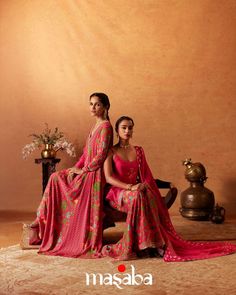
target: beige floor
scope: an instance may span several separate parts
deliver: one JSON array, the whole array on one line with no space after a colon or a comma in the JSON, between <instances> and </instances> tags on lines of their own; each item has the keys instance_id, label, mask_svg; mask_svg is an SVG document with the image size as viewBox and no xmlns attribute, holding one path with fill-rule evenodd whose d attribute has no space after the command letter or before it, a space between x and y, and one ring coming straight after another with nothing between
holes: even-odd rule
<instances>
[{"instance_id":1,"label":"beige floor","mask_svg":"<svg viewBox=\"0 0 236 295\"><path fill-rule=\"evenodd\" d=\"M236 294L236 254L211 259L177 263L167 263L159 258L150 259L152 258L124 262L128 270L133 264L139 273L151 272L154 278L154 284L151 286L128 286L121 290L113 286L104 286L88 287L83 284L84 280L84 271L108 273L118 272L116 269L119 262L113 263L108 257L100 260L85 260L69 258L38 255L36 250L28 250L22 251L17 245L6 249L3 248L18 244L21 236L22 222L31 221L34 217L34 213L0 212L0 257L0 294L20 294L24 295L33 294L44 295L53 294L57 295L72 294L99 294L109 292L110 295L118 294L157 295L170 295L174 294L183 295L191 294L218 295L232 295ZM236 220L228 220L222 225L216 225L209 222L194 222L186 220L179 216L174 216L172 219L177 230L184 233L184 237L188 237L188 229L191 229L194 238L199 235L204 239L211 238L210 233L221 233L220 238L230 237L231 242L236 243ZM107 238L116 240L121 234L122 230L122 223L115 229L112 228L106 231L105 236ZM228 236L225 234L228 229ZM235 240L231 240L234 236Z\"/></svg>"},{"instance_id":2,"label":"beige floor","mask_svg":"<svg viewBox=\"0 0 236 295\"><path fill-rule=\"evenodd\" d=\"M200 237L200 240L214 240L214 237L219 236L218 240L222 240L219 235L222 235L222 231L225 231L224 238L223 240L227 240L236 243L236 218L231 217L228 221L228 218L225 223L221 225L218 225L206 222L200 222L190 221L185 219L180 216L172 216L172 220L178 232L180 232L185 239L189 239L188 231L191 227L191 234L192 240L198 240L197 236ZM35 217L35 213L31 212L0 211L0 248L7 247L12 245L19 244L21 236L23 223L33 221ZM121 237L123 227L123 223L119 223L115 230L112 228L108 229L105 233L105 239L109 235L109 241L115 241ZM227 235L225 229L231 227L230 231ZM232 225L234 229L235 224L235 230L232 229ZM211 234L207 234L209 230ZM212 237L212 232L214 233Z\"/></svg>"}]
</instances>

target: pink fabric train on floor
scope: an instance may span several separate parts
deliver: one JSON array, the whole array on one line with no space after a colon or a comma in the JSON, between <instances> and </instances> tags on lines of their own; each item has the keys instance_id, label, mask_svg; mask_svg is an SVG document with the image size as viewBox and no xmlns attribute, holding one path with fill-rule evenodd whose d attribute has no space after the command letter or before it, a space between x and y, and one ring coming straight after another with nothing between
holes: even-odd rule
<instances>
[{"instance_id":1,"label":"pink fabric train on floor","mask_svg":"<svg viewBox=\"0 0 236 295\"><path fill-rule=\"evenodd\" d=\"M136 147L137 159L131 162L124 160L116 154L113 155L113 173L116 178L126 183L135 184L139 172L140 172L141 182L147 183L147 188L145 192L124 190L113 186L108 193L106 198L114 208L127 213L126 225L126 229L122 238L117 244L103 246L103 256L109 256L121 260L134 259L136 251L147 248L165 248L164 261L183 261L208 258L226 255L231 253L236 252L236 245L226 242L194 242L183 240L176 232L173 226L167 209L162 200L161 196L151 172L146 161L143 149L140 147Z\"/></svg>"}]
</instances>

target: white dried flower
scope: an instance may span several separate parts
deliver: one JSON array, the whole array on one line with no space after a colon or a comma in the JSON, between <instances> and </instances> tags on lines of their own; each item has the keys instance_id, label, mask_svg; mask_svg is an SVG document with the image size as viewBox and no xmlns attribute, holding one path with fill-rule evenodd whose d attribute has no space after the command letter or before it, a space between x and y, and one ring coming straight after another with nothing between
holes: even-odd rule
<instances>
[{"instance_id":1,"label":"white dried flower","mask_svg":"<svg viewBox=\"0 0 236 295\"><path fill-rule=\"evenodd\" d=\"M62 149L60 150L65 150L71 157L75 157L76 156L75 149L72 143L71 143L66 139L62 139L58 140L54 146L54 149L58 151L58 150Z\"/></svg>"},{"instance_id":2,"label":"white dried flower","mask_svg":"<svg viewBox=\"0 0 236 295\"><path fill-rule=\"evenodd\" d=\"M68 154L69 156L74 157L76 156L75 148L72 143L71 143L64 137L64 133L60 132L57 127L55 129L53 133L48 127L48 124L46 124L46 129L41 133L43 134L36 135L38 134L33 134L29 135L34 138L32 142L28 144L25 145L22 150L23 158L26 159L35 149L40 148L42 144L48 144L52 145L54 150L57 151L61 149L61 150L65 150Z\"/></svg>"}]
</instances>

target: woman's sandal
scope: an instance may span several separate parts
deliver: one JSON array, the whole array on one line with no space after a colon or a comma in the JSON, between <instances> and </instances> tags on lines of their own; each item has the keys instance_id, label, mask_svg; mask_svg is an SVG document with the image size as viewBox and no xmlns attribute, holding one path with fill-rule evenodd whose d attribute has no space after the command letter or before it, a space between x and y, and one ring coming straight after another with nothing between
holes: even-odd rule
<instances>
[{"instance_id":1,"label":"woman's sandal","mask_svg":"<svg viewBox=\"0 0 236 295\"><path fill-rule=\"evenodd\" d=\"M163 257L164 255L165 250L165 246L162 248L153 248L149 247L142 250L139 250L137 253L137 257L142 258L148 258Z\"/></svg>"}]
</instances>

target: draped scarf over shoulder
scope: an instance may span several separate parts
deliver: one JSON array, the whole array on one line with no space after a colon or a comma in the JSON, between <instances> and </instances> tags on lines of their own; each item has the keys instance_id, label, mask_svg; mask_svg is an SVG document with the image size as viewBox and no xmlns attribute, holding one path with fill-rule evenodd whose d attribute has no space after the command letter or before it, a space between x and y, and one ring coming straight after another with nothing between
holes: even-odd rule
<instances>
[{"instance_id":1,"label":"draped scarf over shoulder","mask_svg":"<svg viewBox=\"0 0 236 295\"><path fill-rule=\"evenodd\" d=\"M163 202L159 191L146 160L144 152L141 147L136 147L137 155L139 163L139 169L140 173L141 181L148 184L148 189L155 195L157 204L160 223L160 229L164 238L166 245L166 250L164 256L164 261L183 261L208 258L221 256L236 252L236 245L226 242L193 242L182 239L176 232L173 226L169 215L168 210Z\"/></svg>"}]
</instances>

